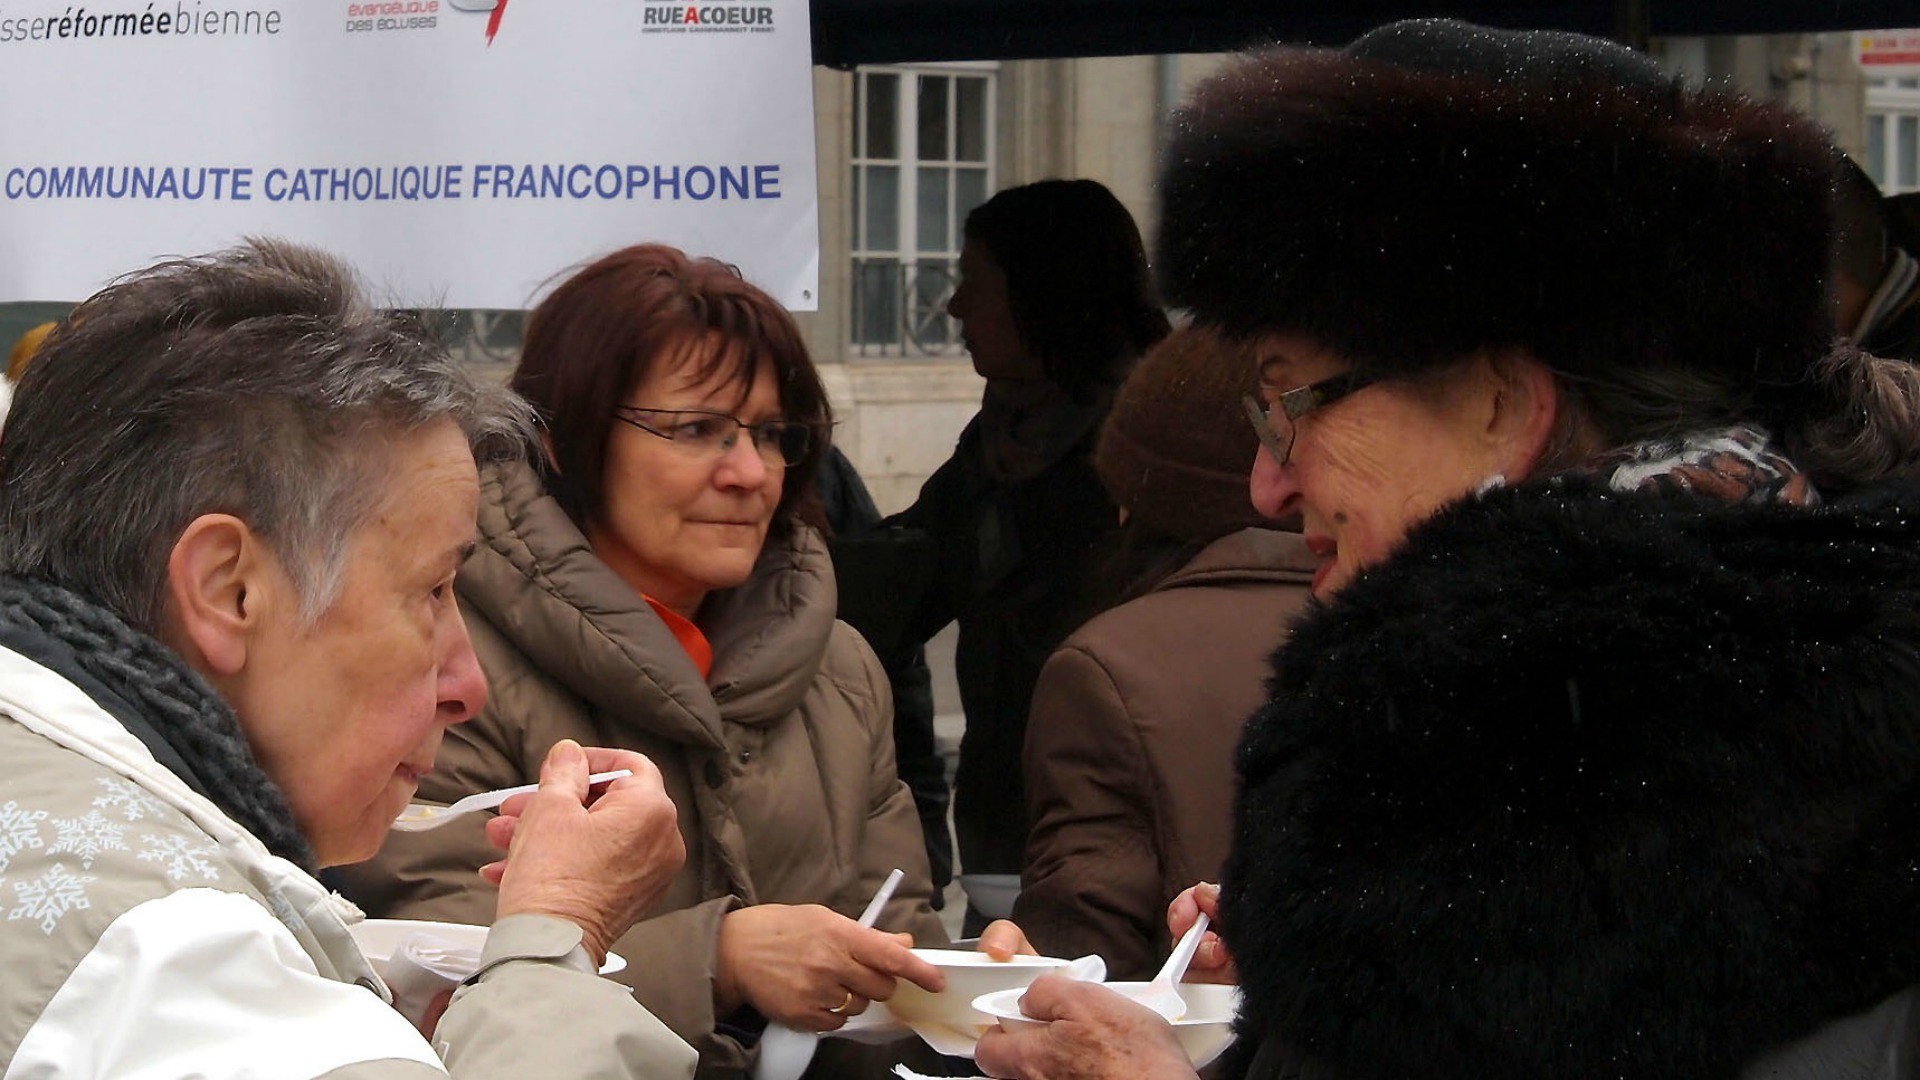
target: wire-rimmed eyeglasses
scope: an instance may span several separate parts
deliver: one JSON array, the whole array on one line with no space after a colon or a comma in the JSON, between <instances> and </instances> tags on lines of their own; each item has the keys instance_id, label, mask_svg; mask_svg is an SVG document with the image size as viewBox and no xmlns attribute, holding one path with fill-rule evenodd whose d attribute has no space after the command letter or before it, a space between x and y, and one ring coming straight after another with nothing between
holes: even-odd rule
<instances>
[{"instance_id":1,"label":"wire-rimmed eyeglasses","mask_svg":"<svg viewBox=\"0 0 1920 1080\"><path fill-rule=\"evenodd\" d=\"M813 444L815 425L800 421L773 420L750 424L729 414L700 410L661 409L621 405L615 411L615 418L647 433L666 440L677 449L699 457L717 457L731 450L737 442L742 431L749 432L753 447L768 466L780 468L800 464Z\"/></svg>"},{"instance_id":2,"label":"wire-rimmed eyeglasses","mask_svg":"<svg viewBox=\"0 0 1920 1080\"><path fill-rule=\"evenodd\" d=\"M1243 395L1243 404L1261 445L1280 466L1288 463L1297 432L1296 420L1315 410L1327 406L1377 381L1375 377L1348 371L1278 394L1270 405L1265 405L1251 394Z\"/></svg>"}]
</instances>

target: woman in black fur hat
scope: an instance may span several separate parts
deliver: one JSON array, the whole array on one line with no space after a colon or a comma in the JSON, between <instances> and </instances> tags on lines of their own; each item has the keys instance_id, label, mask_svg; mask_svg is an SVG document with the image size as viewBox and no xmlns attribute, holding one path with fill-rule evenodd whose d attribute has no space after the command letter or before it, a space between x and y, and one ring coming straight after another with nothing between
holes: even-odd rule
<instances>
[{"instance_id":1,"label":"woman in black fur hat","mask_svg":"<svg viewBox=\"0 0 1920 1080\"><path fill-rule=\"evenodd\" d=\"M1592 39L1419 21L1378 30L1343 51L1284 49L1248 57L1202 88L1181 119L1165 175L1161 265L1172 301L1257 344L1265 397L1253 500L1267 514L1298 512L1321 563L1314 607L1295 626L1239 750L1235 836L1218 913L1243 989L1236 1070L1258 1078L1911 1077L1920 1056L1920 620L1920 383L1910 367L1835 348L1823 305L1831 166L1819 130L1783 108L1673 84L1638 54ZM1095 988L1046 980L1028 994L1028 1012L1072 1022L982 1041L978 1060L997 1076L1190 1076L1162 1026Z\"/></svg>"}]
</instances>

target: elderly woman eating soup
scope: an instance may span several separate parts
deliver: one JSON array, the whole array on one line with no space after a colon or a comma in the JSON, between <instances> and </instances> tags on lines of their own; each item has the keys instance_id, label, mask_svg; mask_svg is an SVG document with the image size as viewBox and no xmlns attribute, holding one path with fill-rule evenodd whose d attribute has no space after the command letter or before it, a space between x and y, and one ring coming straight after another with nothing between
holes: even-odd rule
<instances>
[{"instance_id":1,"label":"elderly woman eating soup","mask_svg":"<svg viewBox=\"0 0 1920 1080\"><path fill-rule=\"evenodd\" d=\"M441 741L487 702L487 688L453 597L453 577L472 541L480 462L518 460L532 433L524 405L472 378L419 319L373 306L344 262L286 241L252 240L232 250L162 263L127 275L81 304L47 337L8 416L0 491L0 866L11 900L0 930L0 1072L9 1077L549 1077L683 1080L694 1075L695 1053L594 968L680 870L684 852L660 773L640 753L561 742L542 758L539 790L516 797L488 827L507 855L479 856L498 889L498 912L475 970L434 1019L403 1015L380 948L363 952L354 929L362 915L327 889L321 874L372 855L434 764ZM588 770L631 772L593 797Z\"/></svg>"},{"instance_id":2,"label":"elderly woman eating soup","mask_svg":"<svg viewBox=\"0 0 1920 1080\"><path fill-rule=\"evenodd\" d=\"M1263 385L1251 498L1267 514L1298 513L1319 565L1315 606L1296 623L1239 749L1235 835L1216 914L1242 990L1229 1075L1288 1077L1904 1076L1920 1054L1914 987L1920 976L1920 523L1911 484L1920 447L1914 371L1828 344L1824 280L1831 153L1820 131L1786 109L1668 81L1648 59L1597 39L1418 21L1377 30L1343 50L1283 49L1245 57L1199 90L1179 121L1163 186L1161 267L1173 303L1255 345ZM983 1039L978 1061L996 1076L1192 1076L1164 1024L1098 988L1045 980L1028 992L1027 1012L1060 1024ZM1205 888L1176 901L1175 933L1216 898Z\"/></svg>"}]
</instances>

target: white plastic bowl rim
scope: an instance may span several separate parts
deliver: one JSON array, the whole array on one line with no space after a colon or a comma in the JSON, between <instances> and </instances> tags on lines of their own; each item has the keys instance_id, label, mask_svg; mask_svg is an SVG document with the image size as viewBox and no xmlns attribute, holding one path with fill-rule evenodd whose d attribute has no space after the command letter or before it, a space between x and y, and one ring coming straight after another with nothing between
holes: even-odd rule
<instances>
[{"instance_id":1,"label":"white plastic bowl rim","mask_svg":"<svg viewBox=\"0 0 1920 1080\"><path fill-rule=\"evenodd\" d=\"M1071 961L1065 959L1027 954L1016 954L1006 961L996 960L984 952L949 949L916 947L911 950L914 955L937 967L1014 971L1025 968L1050 969L1066 966Z\"/></svg>"}]
</instances>

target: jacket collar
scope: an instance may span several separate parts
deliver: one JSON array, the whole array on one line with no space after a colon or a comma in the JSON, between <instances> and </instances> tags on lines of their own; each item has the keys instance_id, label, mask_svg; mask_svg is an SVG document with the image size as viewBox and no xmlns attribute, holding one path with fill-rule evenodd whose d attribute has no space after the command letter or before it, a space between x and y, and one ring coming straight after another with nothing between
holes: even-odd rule
<instances>
[{"instance_id":1,"label":"jacket collar","mask_svg":"<svg viewBox=\"0 0 1920 1080\"><path fill-rule=\"evenodd\" d=\"M1153 588L1155 592L1190 586L1215 586L1240 582L1264 582L1309 584L1320 561L1307 550L1299 534L1261 527L1250 527L1219 537L1208 544L1183 566L1171 573Z\"/></svg>"},{"instance_id":2,"label":"jacket collar","mask_svg":"<svg viewBox=\"0 0 1920 1080\"><path fill-rule=\"evenodd\" d=\"M825 543L804 526L785 541L769 541L747 583L708 598L699 621L715 651L713 671L704 680L670 631L638 594L594 554L585 536L549 494L531 465L507 462L483 472L478 546L460 572L460 598L506 634L534 665L607 714L648 725L654 735L689 745L724 747L723 724L769 724L798 706L824 656L835 615L834 581Z\"/></svg>"}]
</instances>

